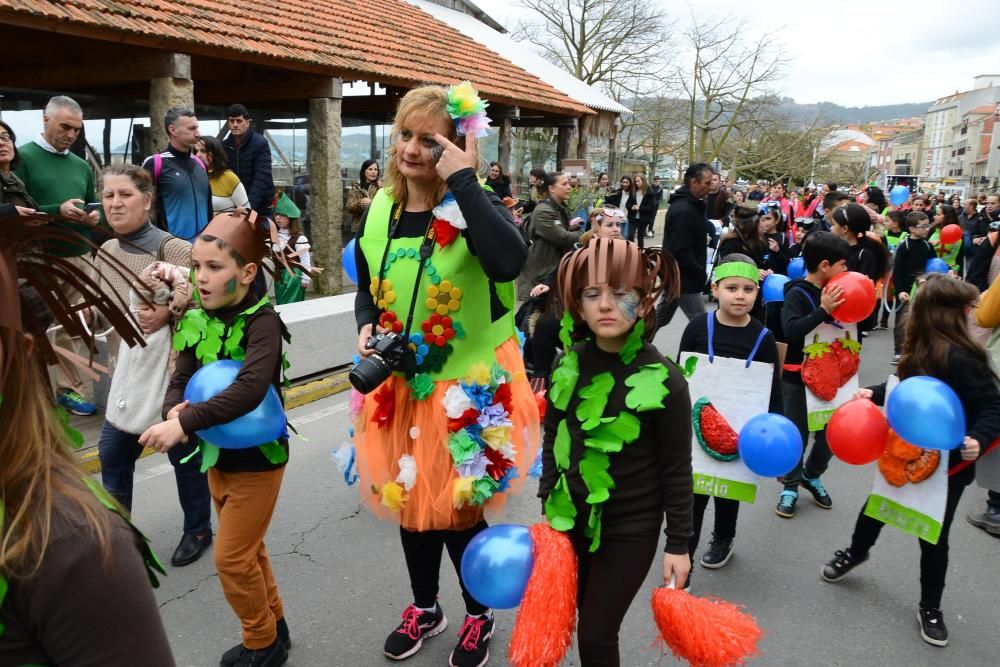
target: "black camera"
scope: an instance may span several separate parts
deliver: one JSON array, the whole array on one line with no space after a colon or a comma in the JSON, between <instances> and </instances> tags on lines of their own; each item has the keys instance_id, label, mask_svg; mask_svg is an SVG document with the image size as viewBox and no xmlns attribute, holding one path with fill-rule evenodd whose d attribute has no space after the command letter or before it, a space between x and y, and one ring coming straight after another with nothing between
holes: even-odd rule
<instances>
[{"instance_id":1,"label":"black camera","mask_svg":"<svg viewBox=\"0 0 1000 667\"><path fill-rule=\"evenodd\" d=\"M362 359L349 373L349 379L354 388L363 394L369 393L379 386L395 371L408 372L416 368L416 357L403 337L393 332L378 334L369 338L365 347L374 351L371 355Z\"/></svg>"}]
</instances>

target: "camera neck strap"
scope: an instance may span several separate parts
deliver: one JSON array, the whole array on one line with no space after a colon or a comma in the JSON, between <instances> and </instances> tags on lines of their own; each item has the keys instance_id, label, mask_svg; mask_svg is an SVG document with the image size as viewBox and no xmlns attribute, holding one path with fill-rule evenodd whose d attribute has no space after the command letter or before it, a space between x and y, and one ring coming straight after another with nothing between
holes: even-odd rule
<instances>
[{"instance_id":1,"label":"camera neck strap","mask_svg":"<svg viewBox=\"0 0 1000 667\"><path fill-rule=\"evenodd\" d=\"M419 250L419 261L410 304L403 334L408 341L412 325L423 272L426 263L433 251L434 241L436 235L433 225L433 213L432 213ZM376 306L382 298L383 292L383 285L391 243L396 234L405 203L398 203L394 210L386 244L383 253L379 269L378 285L375 300Z\"/></svg>"}]
</instances>

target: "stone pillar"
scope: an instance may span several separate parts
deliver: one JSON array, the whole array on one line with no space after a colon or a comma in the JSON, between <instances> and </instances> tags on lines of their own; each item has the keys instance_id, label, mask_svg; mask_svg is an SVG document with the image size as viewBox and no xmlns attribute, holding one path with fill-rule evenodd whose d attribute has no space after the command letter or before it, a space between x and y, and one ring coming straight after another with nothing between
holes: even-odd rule
<instances>
[{"instance_id":1,"label":"stone pillar","mask_svg":"<svg viewBox=\"0 0 1000 667\"><path fill-rule=\"evenodd\" d=\"M576 155L577 159L587 159L589 146L589 140L591 123L596 117L592 115L585 115L580 118L579 123L579 128Z\"/></svg>"},{"instance_id":2,"label":"stone pillar","mask_svg":"<svg viewBox=\"0 0 1000 667\"><path fill-rule=\"evenodd\" d=\"M153 150L162 150L169 142L163 122L167 110L178 105L194 109L194 85L191 79L191 68L190 55L171 53L164 54L161 70L162 76L151 78L149 102L150 114L150 124L152 132Z\"/></svg>"},{"instance_id":3,"label":"stone pillar","mask_svg":"<svg viewBox=\"0 0 1000 667\"><path fill-rule=\"evenodd\" d=\"M556 158L557 166L557 170L562 170L563 161L567 159L572 159L571 150L573 135L576 125L576 118L564 118L559 121L557 136L557 153Z\"/></svg>"},{"instance_id":4,"label":"stone pillar","mask_svg":"<svg viewBox=\"0 0 1000 667\"><path fill-rule=\"evenodd\" d=\"M345 278L342 271L341 257L342 251L343 187L340 162L342 122L341 112L342 106L341 80L335 79L334 96L309 99L309 122L307 162L311 190L310 209L313 264L325 270L317 278L317 291L324 295L335 295L344 291Z\"/></svg>"},{"instance_id":5,"label":"stone pillar","mask_svg":"<svg viewBox=\"0 0 1000 667\"><path fill-rule=\"evenodd\" d=\"M504 174L511 175L511 143L512 139L511 126L511 118L503 118L500 123L498 137L498 156L497 160L501 166ZM517 180L512 177L512 181Z\"/></svg>"}]
</instances>

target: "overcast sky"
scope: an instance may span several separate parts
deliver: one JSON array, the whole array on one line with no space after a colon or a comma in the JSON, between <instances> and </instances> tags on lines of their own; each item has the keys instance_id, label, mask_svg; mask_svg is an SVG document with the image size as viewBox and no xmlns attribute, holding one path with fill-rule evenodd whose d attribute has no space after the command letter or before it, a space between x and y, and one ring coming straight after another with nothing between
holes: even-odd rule
<instances>
[{"instance_id":1,"label":"overcast sky","mask_svg":"<svg viewBox=\"0 0 1000 667\"><path fill-rule=\"evenodd\" d=\"M738 17L752 39L757 31L780 29L778 34L790 63L778 92L801 103L828 101L847 106L859 106L929 101L948 94L973 88L973 77L980 74L1000 74L1000 0L964 0L955 3L938 0L852 0L792 2L785 0L711 0L696 4L699 17L732 15ZM524 11L516 0L473 0L478 6L511 29ZM691 22L689 5L673 0L646 0L661 5L682 24Z\"/></svg>"}]
</instances>

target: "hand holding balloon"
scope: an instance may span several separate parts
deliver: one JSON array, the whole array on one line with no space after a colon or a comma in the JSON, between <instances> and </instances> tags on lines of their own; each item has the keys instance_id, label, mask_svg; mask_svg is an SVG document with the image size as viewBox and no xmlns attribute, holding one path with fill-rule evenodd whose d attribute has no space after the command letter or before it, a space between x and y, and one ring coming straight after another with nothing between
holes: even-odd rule
<instances>
[{"instance_id":1,"label":"hand holding balloon","mask_svg":"<svg viewBox=\"0 0 1000 667\"><path fill-rule=\"evenodd\" d=\"M840 307L845 301L844 291L842 287L834 285L824 290L821 295L820 307L832 314L834 310Z\"/></svg>"}]
</instances>

